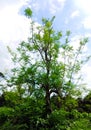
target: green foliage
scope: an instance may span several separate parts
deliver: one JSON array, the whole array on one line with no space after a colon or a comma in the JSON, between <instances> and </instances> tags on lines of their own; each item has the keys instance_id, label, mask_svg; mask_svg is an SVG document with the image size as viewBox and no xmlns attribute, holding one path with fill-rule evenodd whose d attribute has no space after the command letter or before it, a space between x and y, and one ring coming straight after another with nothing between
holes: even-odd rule
<instances>
[{"instance_id":1,"label":"green foliage","mask_svg":"<svg viewBox=\"0 0 91 130\"><path fill-rule=\"evenodd\" d=\"M18 125L20 124L14 125L8 121L6 122L5 123L3 126L0 126L0 130L13 130L11 129L16 130L27 130L27 128L26 124Z\"/></svg>"},{"instance_id":2,"label":"green foliage","mask_svg":"<svg viewBox=\"0 0 91 130\"><path fill-rule=\"evenodd\" d=\"M60 111L56 110L50 115L48 122L49 120L50 128L52 130L66 130L68 128L69 122L67 116L68 118L68 112L64 110L58 110Z\"/></svg>"},{"instance_id":3,"label":"green foliage","mask_svg":"<svg viewBox=\"0 0 91 130\"><path fill-rule=\"evenodd\" d=\"M68 96L64 98L66 99L63 100L63 108L69 111L70 111L77 108L78 104L77 100L74 98Z\"/></svg>"},{"instance_id":4,"label":"green foliage","mask_svg":"<svg viewBox=\"0 0 91 130\"><path fill-rule=\"evenodd\" d=\"M69 102L66 103L64 107L58 110L57 107L49 116L48 114L46 118L45 111L45 106L44 99L43 99L39 97L38 96L38 100L35 96L31 98L29 97L23 98L21 104L14 104L14 108L8 107L0 107L0 129L3 130L11 130L9 129L19 130L23 129L25 130L29 129L34 130L49 130L47 129L54 130L77 130L75 129L82 130L80 129L86 130L90 130L91 128L91 113L89 114L86 112L81 113L75 108L71 106L69 109L65 109L65 107L69 107L70 103L70 101L71 100L67 99ZM14 94L13 92L12 94ZM12 99L11 100L12 102Z\"/></svg>"},{"instance_id":5,"label":"green foliage","mask_svg":"<svg viewBox=\"0 0 91 130\"><path fill-rule=\"evenodd\" d=\"M15 54L16 57L13 56L15 55L12 55L14 60L13 60L16 64L17 66L12 71L14 75L14 77L12 77L10 82L12 82L14 84L22 86L24 84L26 84L28 90L32 91L30 92L32 95L37 85L39 88L43 87L46 93L47 91L46 85L48 87L48 91L54 90L54 88L57 92L56 94L60 93L59 96L61 96L63 94L72 94L77 85L77 88L79 84L77 84L79 80L78 74L81 69L83 63L87 61L88 58L87 57L83 59L81 58L82 56L83 49L87 41L88 41L87 38L84 39L80 41L78 49L75 50L72 45L71 46L69 41L70 31L67 31L64 39L65 43L62 43L61 40L62 36L62 32L61 31L57 32L53 29L53 22L55 18L54 16L51 20L43 18L42 21L42 25L37 26L36 29L38 31L35 31L35 24L36 23L32 22L31 27L31 35L27 42L22 41L17 49L17 54ZM61 89L61 93L59 92ZM28 10L30 9L25 9Z\"/></svg>"},{"instance_id":6,"label":"green foliage","mask_svg":"<svg viewBox=\"0 0 91 130\"><path fill-rule=\"evenodd\" d=\"M12 117L14 110L14 109L6 107L0 107L0 125L2 125Z\"/></svg>"},{"instance_id":7,"label":"green foliage","mask_svg":"<svg viewBox=\"0 0 91 130\"><path fill-rule=\"evenodd\" d=\"M80 71L83 64L89 60L90 56L83 57L83 50L85 46L89 39L85 38L80 40L79 45L77 49L70 42L71 31L67 31L65 35L60 31L58 32L54 30L53 25L54 20L55 16L50 19L42 18L42 25L37 25L36 22L32 21L30 30L31 32L30 36L27 42L22 41L17 48L16 52L12 52L9 46L8 48L15 66L12 70L12 76L7 81L8 86L11 86L11 91L4 91L2 96L0 98L3 102L0 108L0 130L8 130L12 129L17 130L50 130L79 130L84 129L82 130L87 130L91 129L90 120L91 122L91 115L86 112L90 112L90 95L81 100L77 99L79 91L76 89L81 87L81 84L79 84L80 76ZM25 9L25 15L30 19L32 15L32 12L30 8ZM81 107L82 111L79 111ZM80 105L82 102L83 106Z\"/></svg>"},{"instance_id":8,"label":"green foliage","mask_svg":"<svg viewBox=\"0 0 91 130\"><path fill-rule=\"evenodd\" d=\"M78 99L79 107L78 106L79 111L83 111L81 112L85 111L86 112L91 113L91 92L90 92L83 98L85 99Z\"/></svg>"},{"instance_id":9,"label":"green foliage","mask_svg":"<svg viewBox=\"0 0 91 130\"><path fill-rule=\"evenodd\" d=\"M74 121L70 122L70 126L69 130L72 130L70 129L74 130L78 130L76 129L83 130L90 130L91 128L90 119L88 113L79 113L76 109L74 112L74 110L69 114L73 114L71 116L73 115L73 119L72 120Z\"/></svg>"},{"instance_id":10,"label":"green foliage","mask_svg":"<svg viewBox=\"0 0 91 130\"><path fill-rule=\"evenodd\" d=\"M26 8L28 9L25 9L25 14L29 19L32 15L32 10L30 8Z\"/></svg>"}]
</instances>

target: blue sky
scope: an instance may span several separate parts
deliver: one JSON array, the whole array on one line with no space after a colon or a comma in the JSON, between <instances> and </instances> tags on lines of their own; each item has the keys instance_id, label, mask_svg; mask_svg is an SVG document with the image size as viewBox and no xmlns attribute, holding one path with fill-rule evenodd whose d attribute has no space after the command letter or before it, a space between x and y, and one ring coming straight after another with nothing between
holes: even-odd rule
<instances>
[{"instance_id":1,"label":"blue sky","mask_svg":"<svg viewBox=\"0 0 91 130\"><path fill-rule=\"evenodd\" d=\"M25 40L26 40L29 34L29 20L24 16L24 12L23 12L25 8L29 7L32 9L33 13L33 18L35 19L36 23L39 23L40 25L42 17L50 18L55 15L56 17L55 21L54 22L54 28L57 30L62 30L64 33L66 30L70 30L72 33L71 37L75 40L74 45L75 46L77 46L78 39L85 36L89 37L89 42L86 47L86 51L90 53L91 51L91 0L0 0L0 55L1 53L0 60L0 70L1 72L5 72L9 70L12 66L11 60L10 59L10 55L9 55L6 47L7 45L9 46L14 50L20 41ZM90 88L91 74L91 63L88 64L83 67L84 74L86 75L86 81L90 84L88 85Z\"/></svg>"}]
</instances>

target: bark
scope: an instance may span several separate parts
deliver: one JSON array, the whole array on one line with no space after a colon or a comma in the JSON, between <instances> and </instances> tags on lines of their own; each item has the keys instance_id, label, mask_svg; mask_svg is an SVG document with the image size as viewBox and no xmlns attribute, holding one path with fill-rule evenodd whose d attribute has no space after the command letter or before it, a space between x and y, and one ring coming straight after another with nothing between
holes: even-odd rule
<instances>
[{"instance_id":1,"label":"bark","mask_svg":"<svg viewBox=\"0 0 91 130\"><path fill-rule=\"evenodd\" d=\"M46 114L50 114L52 111L51 105L50 96L49 86L46 86L46 98L45 96L46 100Z\"/></svg>"},{"instance_id":2,"label":"bark","mask_svg":"<svg viewBox=\"0 0 91 130\"><path fill-rule=\"evenodd\" d=\"M50 66L50 62L51 62L48 58L48 52L47 51L49 50L45 50L45 54L46 68L46 77L47 75L46 80L46 86L45 87L46 95L45 99L46 97L46 113L49 114L53 111L52 110L50 98L50 91L49 80Z\"/></svg>"}]
</instances>

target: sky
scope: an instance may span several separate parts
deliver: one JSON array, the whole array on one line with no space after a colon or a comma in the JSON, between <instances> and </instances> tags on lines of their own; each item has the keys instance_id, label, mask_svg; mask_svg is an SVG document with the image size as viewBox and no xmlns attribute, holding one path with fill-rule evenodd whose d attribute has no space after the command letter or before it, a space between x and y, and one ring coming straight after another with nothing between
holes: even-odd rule
<instances>
[{"instance_id":1,"label":"sky","mask_svg":"<svg viewBox=\"0 0 91 130\"><path fill-rule=\"evenodd\" d=\"M24 10L28 7L30 7L32 9L33 13L33 18L36 22L40 24L41 22L42 17L49 18L53 17L51 16L56 16L56 18L54 22L54 28L57 30L62 30L64 33L66 30L70 30L72 33L72 39L74 39L74 44L76 47L79 36L80 37L89 37L89 41L86 47L86 51L90 54L91 54L91 11L91 0L43 0L0 0L0 72L7 72L12 66L12 65L9 53L8 54L7 46L11 47L13 51L15 49L21 41L26 40L29 35L29 30L30 24L29 20L25 17L24 12ZM89 63L84 66L83 69L85 77L85 80L88 84L88 88L90 88L91 86L91 61L89 61Z\"/></svg>"}]
</instances>

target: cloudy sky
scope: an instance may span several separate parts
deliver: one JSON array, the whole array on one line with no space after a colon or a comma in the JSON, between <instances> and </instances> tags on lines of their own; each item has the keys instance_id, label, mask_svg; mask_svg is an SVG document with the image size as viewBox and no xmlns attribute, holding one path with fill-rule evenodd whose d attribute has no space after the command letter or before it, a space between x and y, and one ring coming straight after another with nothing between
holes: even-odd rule
<instances>
[{"instance_id":1,"label":"cloudy sky","mask_svg":"<svg viewBox=\"0 0 91 130\"><path fill-rule=\"evenodd\" d=\"M25 40L27 39L29 32L29 21L24 15L24 9L28 7L29 7L32 9L33 13L33 17L39 24L41 21L42 17L50 18L55 15L56 17L54 24L54 28L57 30L61 30L64 32L67 30L71 30L72 34L72 38L76 40L79 36L85 36L89 37L89 41L86 47L89 54L91 51L91 0L44 0L46 1L40 0L0 0L0 71L3 72L8 71L11 67L10 57L9 55L6 47L9 46L13 49L17 46L20 41ZM86 75L86 80L88 83L88 87L90 87L91 75L91 64L89 61L89 64L84 66L83 68L84 72ZM75 44L76 46L76 41Z\"/></svg>"}]
</instances>

